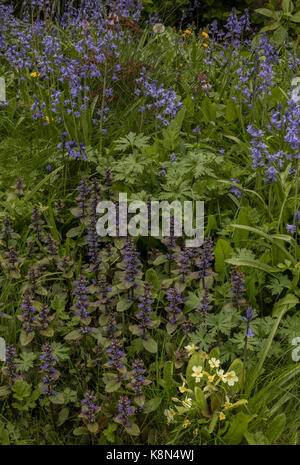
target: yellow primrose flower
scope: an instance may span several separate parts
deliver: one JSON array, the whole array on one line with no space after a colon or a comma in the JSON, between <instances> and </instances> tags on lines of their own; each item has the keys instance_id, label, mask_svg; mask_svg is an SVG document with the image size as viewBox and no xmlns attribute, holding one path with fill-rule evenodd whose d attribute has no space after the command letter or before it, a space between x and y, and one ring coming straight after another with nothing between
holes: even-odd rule
<instances>
[{"instance_id":1,"label":"yellow primrose flower","mask_svg":"<svg viewBox=\"0 0 300 465\"><path fill-rule=\"evenodd\" d=\"M192 399L187 397L186 398L182 403L184 407L191 408L192 406Z\"/></svg>"},{"instance_id":2,"label":"yellow primrose flower","mask_svg":"<svg viewBox=\"0 0 300 465\"><path fill-rule=\"evenodd\" d=\"M235 373L236 372L232 371L225 374L225 381L229 386L233 386L238 380L238 378Z\"/></svg>"},{"instance_id":3,"label":"yellow primrose flower","mask_svg":"<svg viewBox=\"0 0 300 465\"><path fill-rule=\"evenodd\" d=\"M209 382L212 383L214 381L215 375L209 375L208 378Z\"/></svg>"},{"instance_id":4,"label":"yellow primrose flower","mask_svg":"<svg viewBox=\"0 0 300 465\"><path fill-rule=\"evenodd\" d=\"M205 31L201 31L203 32L201 33L203 37L208 38L209 38L209 36Z\"/></svg>"},{"instance_id":5,"label":"yellow primrose flower","mask_svg":"<svg viewBox=\"0 0 300 465\"><path fill-rule=\"evenodd\" d=\"M224 370L220 369L222 370L218 370L217 373L217 374L222 381L225 382L226 382L225 373L224 375Z\"/></svg>"},{"instance_id":6,"label":"yellow primrose flower","mask_svg":"<svg viewBox=\"0 0 300 465\"><path fill-rule=\"evenodd\" d=\"M173 421L174 420L175 412L171 407L170 409L166 409L164 412L164 415L167 416L167 422L169 423Z\"/></svg>"},{"instance_id":7,"label":"yellow primrose flower","mask_svg":"<svg viewBox=\"0 0 300 465\"><path fill-rule=\"evenodd\" d=\"M179 390L182 394L183 393L187 391L187 388L185 386L185 381L182 386L179 386Z\"/></svg>"},{"instance_id":8,"label":"yellow primrose flower","mask_svg":"<svg viewBox=\"0 0 300 465\"><path fill-rule=\"evenodd\" d=\"M208 362L211 368L219 368L220 364L220 360L215 359L217 358L213 358L208 361Z\"/></svg>"},{"instance_id":9,"label":"yellow primrose flower","mask_svg":"<svg viewBox=\"0 0 300 465\"><path fill-rule=\"evenodd\" d=\"M220 412L219 417L219 418L222 422L223 419L224 421L226 417L224 413L222 412Z\"/></svg>"},{"instance_id":10,"label":"yellow primrose flower","mask_svg":"<svg viewBox=\"0 0 300 465\"><path fill-rule=\"evenodd\" d=\"M183 32L188 35L192 34L192 32L188 29L187 29Z\"/></svg>"},{"instance_id":11,"label":"yellow primrose flower","mask_svg":"<svg viewBox=\"0 0 300 465\"><path fill-rule=\"evenodd\" d=\"M226 397L224 407L226 409L228 409L232 404L229 399L227 395Z\"/></svg>"},{"instance_id":12,"label":"yellow primrose flower","mask_svg":"<svg viewBox=\"0 0 300 465\"><path fill-rule=\"evenodd\" d=\"M196 349L196 346L193 344L192 345L188 345L184 347L188 352L190 356L191 355L195 352Z\"/></svg>"},{"instance_id":13,"label":"yellow primrose flower","mask_svg":"<svg viewBox=\"0 0 300 465\"><path fill-rule=\"evenodd\" d=\"M198 429L197 428L193 431L193 435L196 436L198 433Z\"/></svg>"},{"instance_id":14,"label":"yellow primrose flower","mask_svg":"<svg viewBox=\"0 0 300 465\"><path fill-rule=\"evenodd\" d=\"M183 427L186 428L192 423L187 419L186 419L183 424Z\"/></svg>"},{"instance_id":15,"label":"yellow primrose flower","mask_svg":"<svg viewBox=\"0 0 300 465\"><path fill-rule=\"evenodd\" d=\"M203 44L202 43L203 47L208 47L208 44L204 43Z\"/></svg>"},{"instance_id":16,"label":"yellow primrose flower","mask_svg":"<svg viewBox=\"0 0 300 465\"><path fill-rule=\"evenodd\" d=\"M197 383L201 381L199 380L203 377L202 366L193 366L192 368L193 372L192 377L195 377L195 382Z\"/></svg>"},{"instance_id":17,"label":"yellow primrose flower","mask_svg":"<svg viewBox=\"0 0 300 465\"><path fill-rule=\"evenodd\" d=\"M30 73L30 77L39 77L40 75L40 73L35 72L31 72L33 73Z\"/></svg>"}]
</instances>

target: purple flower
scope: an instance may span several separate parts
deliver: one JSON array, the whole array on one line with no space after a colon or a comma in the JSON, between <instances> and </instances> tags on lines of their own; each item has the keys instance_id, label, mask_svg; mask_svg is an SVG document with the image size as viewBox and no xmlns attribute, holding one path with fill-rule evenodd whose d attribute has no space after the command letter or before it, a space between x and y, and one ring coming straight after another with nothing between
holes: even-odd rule
<instances>
[{"instance_id":1,"label":"purple flower","mask_svg":"<svg viewBox=\"0 0 300 465\"><path fill-rule=\"evenodd\" d=\"M292 234L294 234L296 230L296 225L294 224L287 224L286 226L287 232L288 232Z\"/></svg>"}]
</instances>

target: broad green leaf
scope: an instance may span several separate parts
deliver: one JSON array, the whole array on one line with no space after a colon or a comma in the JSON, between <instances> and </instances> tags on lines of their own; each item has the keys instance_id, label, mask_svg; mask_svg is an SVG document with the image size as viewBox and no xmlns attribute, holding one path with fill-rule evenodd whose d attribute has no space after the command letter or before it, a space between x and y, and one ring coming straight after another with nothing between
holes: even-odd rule
<instances>
[{"instance_id":1,"label":"broad green leaf","mask_svg":"<svg viewBox=\"0 0 300 465\"><path fill-rule=\"evenodd\" d=\"M249 235L249 231L246 229L235 228L237 229L234 232L233 238L235 247L245 247L245 245ZM246 208L241 208L237 218L237 224L241 225L245 225L248 226L249 222L247 210Z\"/></svg>"},{"instance_id":2,"label":"broad green leaf","mask_svg":"<svg viewBox=\"0 0 300 465\"><path fill-rule=\"evenodd\" d=\"M127 310L132 306L132 302L127 302L127 300L125 299L121 299L117 304L117 311L119 312L123 312Z\"/></svg>"},{"instance_id":3,"label":"broad green leaf","mask_svg":"<svg viewBox=\"0 0 300 465\"><path fill-rule=\"evenodd\" d=\"M125 427L126 432L131 435L133 436L137 436L140 435L140 430L137 424L131 424L131 426L129 427Z\"/></svg>"},{"instance_id":4,"label":"broad green leaf","mask_svg":"<svg viewBox=\"0 0 300 465\"><path fill-rule=\"evenodd\" d=\"M271 445L273 444L279 439L283 432L285 428L286 422L286 414L282 413L273 418L269 424L266 434L267 437Z\"/></svg>"},{"instance_id":5,"label":"broad green leaf","mask_svg":"<svg viewBox=\"0 0 300 465\"><path fill-rule=\"evenodd\" d=\"M152 268L151 268L146 271L145 276L146 281L148 281L153 285L154 289L158 289L159 285L159 281L158 278L156 271Z\"/></svg>"},{"instance_id":6,"label":"broad green leaf","mask_svg":"<svg viewBox=\"0 0 300 465\"><path fill-rule=\"evenodd\" d=\"M248 423L252 420L253 416L247 415L241 412L239 412L233 419L232 421L229 429L223 438L222 438L226 444L231 445L236 445L240 444L248 428Z\"/></svg>"},{"instance_id":7,"label":"broad green leaf","mask_svg":"<svg viewBox=\"0 0 300 465\"><path fill-rule=\"evenodd\" d=\"M157 343L153 338L150 338L146 340L143 340L143 345L146 350L151 353L156 353L158 348Z\"/></svg>"},{"instance_id":8,"label":"broad green leaf","mask_svg":"<svg viewBox=\"0 0 300 465\"><path fill-rule=\"evenodd\" d=\"M232 256L233 250L229 243L225 240L220 238L217 242L215 249L214 256L215 254L215 271L221 273L225 272L225 260Z\"/></svg>"},{"instance_id":9,"label":"broad green leaf","mask_svg":"<svg viewBox=\"0 0 300 465\"><path fill-rule=\"evenodd\" d=\"M155 397L146 402L144 412L145 413L147 414L152 412L156 410L160 405L162 401L162 397Z\"/></svg>"},{"instance_id":10,"label":"broad green leaf","mask_svg":"<svg viewBox=\"0 0 300 465\"><path fill-rule=\"evenodd\" d=\"M268 17L273 17L271 18L275 17L275 15L273 11L265 8L258 8L260 9L255 9L255 13L256 12L260 14Z\"/></svg>"},{"instance_id":11,"label":"broad green leaf","mask_svg":"<svg viewBox=\"0 0 300 465\"><path fill-rule=\"evenodd\" d=\"M199 407L202 411L202 409L206 409L208 408L206 399L204 394L201 388L197 386L195 388L195 396L197 407Z\"/></svg>"}]
</instances>

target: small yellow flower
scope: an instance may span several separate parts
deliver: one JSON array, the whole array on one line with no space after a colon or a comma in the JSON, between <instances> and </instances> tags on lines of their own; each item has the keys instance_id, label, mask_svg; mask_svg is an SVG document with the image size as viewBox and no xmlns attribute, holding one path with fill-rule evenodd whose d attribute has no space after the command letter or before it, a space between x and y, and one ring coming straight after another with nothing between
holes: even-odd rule
<instances>
[{"instance_id":1,"label":"small yellow flower","mask_svg":"<svg viewBox=\"0 0 300 465\"><path fill-rule=\"evenodd\" d=\"M203 37L208 38L209 38L209 36L205 31L201 31L203 32L201 33Z\"/></svg>"},{"instance_id":2,"label":"small yellow flower","mask_svg":"<svg viewBox=\"0 0 300 465\"><path fill-rule=\"evenodd\" d=\"M220 412L219 417L220 421L225 420L226 417L224 413L222 412Z\"/></svg>"},{"instance_id":3,"label":"small yellow flower","mask_svg":"<svg viewBox=\"0 0 300 465\"><path fill-rule=\"evenodd\" d=\"M187 419L186 419L183 424L183 427L186 428L192 423Z\"/></svg>"},{"instance_id":4,"label":"small yellow flower","mask_svg":"<svg viewBox=\"0 0 300 465\"><path fill-rule=\"evenodd\" d=\"M188 29L187 28L184 32L185 34L190 35L193 33Z\"/></svg>"},{"instance_id":5,"label":"small yellow flower","mask_svg":"<svg viewBox=\"0 0 300 465\"><path fill-rule=\"evenodd\" d=\"M224 407L226 409L228 409L232 404L229 399L227 395L226 397Z\"/></svg>"},{"instance_id":6,"label":"small yellow flower","mask_svg":"<svg viewBox=\"0 0 300 465\"><path fill-rule=\"evenodd\" d=\"M219 370L218 369L217 374L222 381L225 382L226 382L226 378L224 372L224 370L220 369L222 370Z\"/></svg>"},{"instance_id":7,"label":"small yellow flower","mask_svg":"<svg viewBox=\"0 0 300 465\"><path fill-rule=\"evenodd\" d=\"M203 44L202 43L203 47L208 47L208 44L204 43Z\"/></svg>"},{"instance_id":8,"label":"small yellow flower","mask_svg":"<svg viewBox=\"0 0 300 465\"><path fill-rule=\"evenodd\" d=\"M45 118L48 124L50 123L50 119L49 116L46 115Z\"/></svg>"},{"instance_id":9,"label":"small yellow flower","mask_svg":"<svg viewBox=\"0 0 300 465\"><path fill-rule=\"evenodd\" d=\"M46 189L40 188L39 191L42 192Z\"/></svg>"},{"instance_id":10,"label":"small yellow flower","mask_svg":"<svg viewBox=\"0 0 300 465\"><path fill-rule=\"evenodd\" d=\"M184 382L182 386L179 386L179 391L182 393L186 392L187 390L186 386L185 388L185 384Z\"/></svg>"},{"instance_id":11,"label":"small yellow flower","mask_svg":"<svg viewBox=\"0 0 300 465\"><path fill-rule=\"evenodd\" d=\"M184 65L181 63L180 62L179 67L182 67Z\"/></svg>"},{"instance_id":12,"label":"small yellow flower","mask_svg":"<svg viewBox=\"0 0 300 465\"><path fill-rule=\"evenodd\" d=\"M202 366L193 366L192 369L193 370L192 377L196 377L195 378L196 383L200 382L200 381L203 376Z\"/></svg>"},{"instance_id":13,"label":"small yellow flower","mask_svg":"<svg viewBox=\"0 0 300 465\"><path fill-rule=\"evenodd\" d=\"M209 375L208 378L209 382L212 383L214 381L215 375Z\"/></svg>"},{"instance_id":14,"label":"small yellow flower","mask_svg":"<svg viewBox=\"0 0 300 465\"><path fill-rule=\"evenodd\" d=\"M184 347L188 352L190 356L191 355L195 352L196 349L196 346L193 344L192 345L188 345Z\"/></svg>"},{"instance_id":15,"label":"small yellow flower","mask_svg":"<svg viewBox=\"0 0 300 465\"><path fill-rule=\"evenodd\" d=\"M238 380L238 378L235 373L236 372L232 371L225 374L225 381L229 386L233 386Z\"/></svg>"},{"instance_id":16,"label":"small yellow flower","mask_svg":"<svg viewBox=\"0 0 300 465\"><path fill-rule=\"evenodd\" d=\"M164 412L164 414L167 418L167 424L171 423L174 420L175 412L171 407L170 409L166 409Z\"/></svg>"},{"instance_id":17,"label":"small yellow flower","mask_svg":"<svg viewBox=\"0 0 300 465\"><path fill-rule=\"evenodd\" d=\"M213 358L208 361L208 362L211 368L219 368L220 364L220 360L215 359L217 358Z\"/></svg>"},{"instance_id":18,"label":"small yellow flower","mask_svg":"<svg viewBox=\"0 0 300 465\"><path fill-rule=\"evenodd\" d=\"M182 403L184 407L191 408L192 406L192 399L187 397L186 398Z\"/></svg>"},{"instance_id":19,"label":"small yellow flower","mask_svg":"<svg viewBox=\"0 0 300 465\"><path fill-rule=\"evenodd\" d=\"M208 355L204 352L201 353L201 358L205 359L204 360L208 358Z\"/></svg>"},{"instance_id":20,"label":"small yellow flower","mask_svg":"<svg viewBox=\"0 0 300 465\"><path fill-rule=\"evenodd\" d=\"M197 428L193 431L193 435L196 436L198 435L198 429Z\"/></svg>"},{"instance_id":21,"label":"small yellow flower","mask_svg":"<svg viewBox=\"0 0 300 465\"><path fill-rule=\"evenodd\" d=\"M40 75L40 73L35 72L31 72L33 73L30 73L30 77L39 77Z\"/></svg>"}]
</instances>

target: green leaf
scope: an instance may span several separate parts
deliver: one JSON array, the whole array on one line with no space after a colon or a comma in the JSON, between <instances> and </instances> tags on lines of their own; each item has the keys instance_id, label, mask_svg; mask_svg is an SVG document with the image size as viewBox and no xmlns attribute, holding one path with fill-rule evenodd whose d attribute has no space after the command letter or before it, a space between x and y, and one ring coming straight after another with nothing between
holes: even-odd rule
<instances>
[{"instance_id":1,"label":"green leaf","mask_svg":"<svg viewBox=\"0 0 300 465\"><path fill-rule=\"evenodd\" d=\"M293 18L290 18L292 22L296 22L299 23L300 21L300 11L296 13L291 17Z\"/></svg>"},{"instance_id":2,"label":"green leaf","mask_svg":"<svg viewBox=\"0 0 300 465\"><path fill-rule=\"evenodd\" d=\"M241 412L239 412L234 418L231 423L230 427L228 431L223 438L224 442L229 445L236 445L240 444L248 428L248 423L252 420L253 416L247 415Z\"/></svg>"},{"instance_id":3,"label":"green leaf","mask_svg":"<svg viewBox=\"0 0 300 465\"><path fill-rule=\"evenodd\" d=\"M284 13L291 13L293 10L293 4L291 0L283 0L282 3L282 9Z\"/></svg>"},{"instance_id":4,"label":"green leaf","mask_svg":"<svg viewBox=\"0 0 300 465\"><path fill-rule=\"evenodd\" d=\"M22 330L20 334L20 343L22 346L26 346L31 343L31 342L34 338L35 334L34 331L27 333L23 330Z\"/></svg>"},{"instance_id":5,"label":"green leaf","mask_svg":"<svg viewBox=\"0 0 300 465\"><path fill-rule=\"evenodd\" d=\"M195 388L195 398L197 406L198 407L202 410L208 408L207 402L204 394L201 388L197 386Z\"/></svg>"},{"instance_id":6,"label":"green leaf","mask_svg":"<svg viewBox=\"0 0 300 465\"><path fill-rule=\"evenodd\" d=\"M29 384L25 381L17 381L13 384L12 389L13 393L14 391L14 397L18 400L22 400L30 396L31 392L31 385Z\"/></svg>"},{"instance_id":7,"label":"green leaf","mask_svg":"<svg viewBox=\"0 0 300 465\"><path fill-rule=\"evenodd\" d=\"M115 437L114 433L117 429L117 427L118 427L116 423L112 423L108 425L107 429L104 430L103 433L108 442L113 443L115 442Z\"/></svg>"},{"instance_id":8,"label":"green leaf","mask_svg":"<svg viewBox=\"0 0 300 465\"><path fill-rule=\"evenodd\" d=\"M66 233L66 237L71 238L79 236L82 232L82 226L77 226L79 227L75 227L71 229Z\"/></svg>"},{"instance_id":9,"label":"green leaf","mask_svg":"<svg viewBox=\"0 0 300 465\"><path fill-rule=\"evenodd\" d=\"M214 256L215 254L215 271L221 273L225 272L225 260L229 258L232 254L233 250L229 243L225 240L220 238L217 242L215 249Z\"/></svg>"},{"instance_id":10,"label":"green leaf","mask_svg":"<svg viewBox=\"0 0 300 465\"><path fill-rule=\"evenodd\" d=\"M288 31L282 26L280 26L275 32L273 35L273 40L274 40L276 44L281 45L285 40L287 36Z\"/></svg>"},{"instance_id":11,"label":"green leaf","mask_svg":"<svg viewBox=\"0 0 300 465\"><path fill-rule=\"evenodd\" d=\"M27 372L31 367L32 369L34 365L33 363L35 359L36 361L37 356L32 352L25 352L21 354L21 359L17 359L16 361L18 364L18 370Z\"/></svg>"},{"instance_id":12,"label":"green leaf","mask_svg":"<svg viewBox=\"0 0 300 465\"><path fill-rule=\"evenodd\" d=\"M242 376L243 368L243 362L239 359L235 359L230 366L228 370L229 371L234 371L238 378L238 382L235 383L231 388L233 391L238 392L240 389Z\"/></svg>"},{"instance_id":13,"label":"green leaf","mask_svg":"<svg viewBox=\"0 0 300 465\"><path fill-rule=\"evenodd\" d=\"M280 272L279 268L272 267L257 260L253 260L249 259L245 260L246 259L227 259L226 262L232 265L250 267L258 269L258 270L266 272L271 274Z\"/></svg>"},{"instance_id":14,"label":"green leaf","mask_svg":"<svg viewBox=\"0 0 300 465\"><path fill-rule=\"evenodd\" d=\"M80 334L79 330L74 330L72 331L65 336L64 335L64 339L67 341L70 341L79 339L81 335Z\"/></svg>"},{"instance_id":15,"label":"green leaf","mask_svg":"<svg viewBox=\"0 0 300 465\"><path fill-rule=\"evenodd\" d=\"M11 391L8 385L6 386L1 386L0 389L0 397L5 397L11 393Z\"/></svg>"},{"instance_id":16,"label":"green leaf","mask_svg":"<svg viewBox=\"0 0 300 465\"><path fill-rule=\"evenodd\" d=\"M233 238L235 247L244 247L247 240L249 235L249 231L246 229L235 228L237 229L234 232ZM248 226L249 222L247 210L246 208L241 208L241 209L237 218L237 224L240 225L244 225Z\"/></svg>"},{"instance_id":17,"label":"green leaf","mask_svg":"<svg viewBox=\"0 0 300 465\"><path fill-rule=\"evenodd\" d=\"M238 119L238 112L236 104L234 103L232 99L228 99L226 107L226 110L225 115L226 119L229 123L233 123L234 121Z\"/></svg>"},{"instance_id":18,"label":"green leaf","mask_svg":"<svg viewBox=\"0 0 300 465\"><path fill-rule=\"evenodd\" d=\"M75 428L73 431L73 433L75 436L86 435L88 434L88 432L86 428L87 427L80 426L82 427Z\"/></svg>"},{"instance_id":19,"label":"green leaf","mask_svg":"<svg viewBox=\"0 0 300 465\"><path fill-rule=\"evenodd\" d=\"M98 432L99 428L99 427L98 423L94 422L96 423L88 424L87 423L87 428L92 434L96 434Z\"/></svg>"},{"instance_id":20,"label":"green leaf","mask_svg":"<svg viewBox=\"0 0 300 465\"><path fill-rule=\"evenodd\" d=\"M160 405L162 401L162 397L155 397L146 402L144 412L145 413L147 414L152 412L156 410Z\"/></svg>"},{"instance_id":21,"label":"green leaf","mask_svg":"<svg viewBox=\"0 0 300 465\"><path fill-rule=\"evenodd\" d=\"M275 15L273 11L265 8L258 8L260 9L255 9L255 13L256 12L262 15L269 17L275 18Z\"/></svg>"},{"instance_id":22,"label":"green leaf","mask_svg":"<svg viewBox=\"0 0 300 465\"><path fill-rule=\"evenodd\" d=\"M112 380L107 383L106 383L105 387L105 391L110 393L115 391L119 389L121 386L121 382L115 382L115 380Z\"/></svg>"},{"instance_id":23,"label":"green leaf","mask_svg":"<svg viewBox=\"0 0 300 465\"><path fill-rule=\"evenodd\" d=\"M218 421L218 416L219 416L218 412L214 412L213 416L212 416L208 430L209 434L211 434L213 432Z\"/></svg>"},{"instance_id":24,"label":"green leaf","mask_svg":"<svg viewBox=\"0 0 300 465\"><path fill-rule=\"evenodd\" d=\"M260 33L271 31L276 29L280 27L280 23L278 22L274 22L268 25L263 27L260 31Z\"/></svg>"},{"instance_id":25,"label":"green leaf","mask_svg":"<svg viewBox=\"0 0 300 465\"><path fill-rule=\"evenodd\" d=\"M117 304L117 311L119 312L123 312L127 310L132 306L132 302L127 302L127 300L125 299L121 299Z\"/></svg>"},{"instance_id":26,"label":"green leaf","mask_svg":"<svg viewBox=\"0 0 300 465\"><path fill-rule=\"evenodd\" d=\"M276 302L273 308L272 315L273 317L277 317L280 313L283 310L287 311L295 307L299 302L299 300L295 295L291 294L287 294L285 297Z\"/></svg>"},{"instance_id":27,"label":"green leaf","mask_svg":"<svg viewBox=\"0 0 300 465\"><path fill-rule=\"evenodd\" d=\"M174 366L172 361L168 361L164 364L163 375L164 386L168 397L170 397L170 391L174 385L173 374Z\"/></svg>"},{"instance_id":28,"label":"green leaf","mask_svg":"<svg viewBox=\"0 0 300 465\"><path fill-rule=\"evenodd\" d=\"M130 435L135 436L141 435L140 434L140 430L137 424L133 424L129 427L125 427L126 432Z\"/></svg>"},{"instance_id":29,"label":"green leaf","mask_svg":"<svg viewBox=\"0 0 300 465\"><path fill-rule=\"evenodd\" d=\"M286 422L286 415L283 413L278 415L270 422L266 435L271 445L273 444L279 439L283 432L285 428Z\"/></svg>"},{"instance_id":30,"label":"green leaf","mask_svg":"<svg viewBox=\"0 0 300 465\"><path fill-rule=\"evenodd\" d=\"M168 261L165 255L160 255L154 260L153 264L156 266L157 266L164 263Z\"/></svg>"},{"instance_id":31,"label":"green leaf","mask_svg":"<svg viewBox=\"0 0 300 465\"><path fill-rule=\"evenodd\" d=\"M143 345L146 350L151 353L156 353L158 348L157 343L153 338L148 338L147 340L143 340Z\"/></svg>"},{"instance_id":32,"label":"green leaf","mask_svg":"<svg viewBox=\"0 0 300 465\"><path fill-rule=\"evenodd\" d=\"M216 107L214 103L212 103L208 97L205 97L205 98L202 103L201 109L203 113L204 117L208 122L212 122L215 123L216 121Z\"/></svg>"},{"instance_id":33,"label":"green leaf","mask_svg":"<svg viewBox=\"0 0 300 465\"><path fill-rule=\"evenodd\" d=\"M59 412L57 423L58 426L60 426L68 419L69 415L69 408L65 407Z\"/></svg>"},{"instance_id":34,"label":"green leaf","mask_svg":"<svg viewBox=\"0 0 300 465\"><path fill-rule=\"evenodd\" d=\"M58 392L55 396L51 396L50 399L50 401L54 404L55 404L59 405L64 404L64 396L62 392Z\"/></svg>"},{"instance_id":35,"label":"green leaf","mask_svg":"<svg viewBox=\"0 0 300 465\"><path fill-rule=\"evenodd\" d=\"M148 281L153 285L154 289L158 289L159 287L159 282L158 277L156 271L152 268L151 268L146 271L145 276L146 281Z\"/></svg>"}]
</instances>

